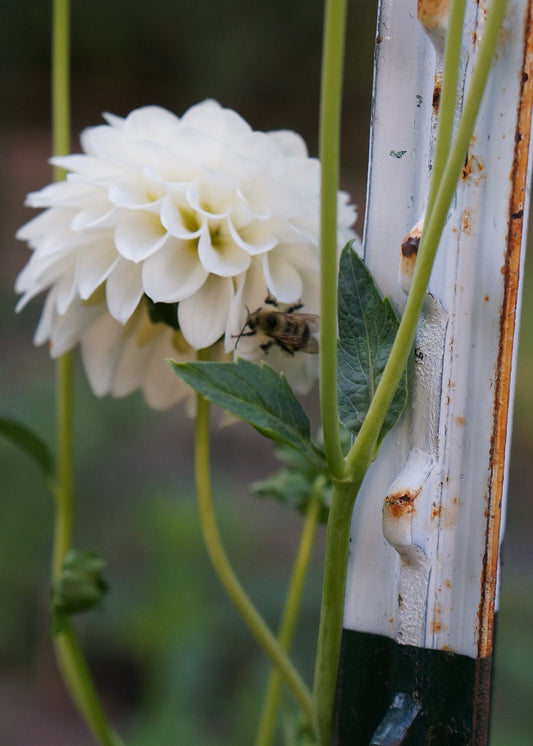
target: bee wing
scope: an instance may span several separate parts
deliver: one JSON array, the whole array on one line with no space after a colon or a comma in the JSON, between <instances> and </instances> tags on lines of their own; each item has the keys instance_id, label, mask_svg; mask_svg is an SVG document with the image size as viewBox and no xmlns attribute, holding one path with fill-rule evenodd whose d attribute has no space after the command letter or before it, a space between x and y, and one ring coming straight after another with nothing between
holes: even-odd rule
<instances>
[{"instance_id":1,"label":"bee wing","mask_svg":"<svg viewBox=\"0 0 533 746\"><path fill-rule=\"evenodd\" d=\"M317 354L319 351L319 345L318 340L314 337L309 337L306 343L299 348L302 352L306 352L312 354Z\"/></svg>"},{"instance_id":2,"label":"bee wing","mask_svg":"<svg viewBox=\"0 0 533 746\"><path fill-rule=\"evenodd\" d=\"M319 327L320 317L314 314L305 314L304 316L311 334L315 333L319 331Z\"/></svg>"}]
</instances>

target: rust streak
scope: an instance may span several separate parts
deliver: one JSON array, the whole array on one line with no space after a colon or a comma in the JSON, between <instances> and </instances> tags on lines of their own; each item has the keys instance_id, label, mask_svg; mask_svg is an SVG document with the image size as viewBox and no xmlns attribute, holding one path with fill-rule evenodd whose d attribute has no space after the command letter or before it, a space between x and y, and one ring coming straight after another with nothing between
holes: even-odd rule
<instances>
[{"instance_id":1,"label":"rust streak","mask_svg":"<svg viewBox=\"0 0 533 746\"><path fill-rule=\"evenodd\" d=\"M493 434L489 458L490 472L488 503L488 516L481 582L481 598L478 610L479 628L478 652L479 658L489 658L492 654L494 633L493 629L501 518L501 503L505 466L504 462L510 393L510 384L518 291L523 224L523 212L527 174L533 92L533 36L530 32L533 18L533 8L531 0L528 5L523 46L524 52L513 164L510 177L511 193L509 201L509 221L505 261L502 271L504 279L504 295L500 321L500 341L495 389Z\"/></svg>"}]
</instances>

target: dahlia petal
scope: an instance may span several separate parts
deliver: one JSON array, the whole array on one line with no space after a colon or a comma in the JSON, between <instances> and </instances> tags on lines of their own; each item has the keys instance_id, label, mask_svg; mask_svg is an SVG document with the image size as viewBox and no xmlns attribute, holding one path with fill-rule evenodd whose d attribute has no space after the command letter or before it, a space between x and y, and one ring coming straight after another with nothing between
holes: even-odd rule
<instances>
[{"instance_id":1,"label":"dahlia petal","mask_svg":"<svg viewBox=\"0 0 533 746\"><path fill-rule=\"evenodd\" d=\"M165 334L159 336L152 346L150 359L143 380L143 392L149 405L156 410L163 410L179 402L192 392L173 371L166 361L169 358L177 358L176 351L171 342L172 335L168 329ZM184 359L191 359L187 355Z\"/></svg>"},{"instance_id":2,"label":"dahlia petal","mask_svg":"<svg viewBox=\"0 0 533 746\"><path fill-rule=\"evenodd\" d=\"M94 157L86 153L63 156L54 156L48 161L53 165L62 168L69 172L67 175L67 183L71 185L78 182L76 177L82 177L85 179L108 179L116 176L119 171L116 164L111 162Z\"/></svg>"},{"instance_id":3,"label":"dahlia petal","mask_svg":"<svg viewBox=\"0 0 533 746\"><path fill-rule=\"evenodd\" d=\"M167 195L163 199L161 203L160 219L163 226L169 234L177 238L186 239L194 238L199 236L204 222L198 225L199 220L195 214L190 211L178 209L171 198Z\"/></svg>"},{"instance_id":4,"label":"dahlia petal","mask_svg":"<svg viewBox=\"0 0 533 746\"><path fill-rule=\"evenodd\" d=\"M217 241L216 248L213 244L210 232L206 227L200 235L198 243L198 256L203 266L207 271L222 277L229 277L239 274L247 269L250 264L251 256L241 248L232 240L224 240L225 236L221 236Z\"/></svg>"},{"instance_id":5,"label":"dahlia petal","mask_svg":"<svg viewBox=\"0 0 533 746\"><path fill-rule=\"evenodd\" d=\"M123 257L137 263L145 259L162 247L166 241L168 236L160 221L159 217L148 212L147 211L124 212L115 230L115 244L118 251Z\"/></svg>"},{"instance_id":6,"label":"dahlia petal","mask_svg":"<svg viewBox=\"0 0 533 746\"><path fill-rule=\"evenodd\" d=\"M289 157L307 159L308 157L308 152L306 144L302 137L295 132L287 130L266 132L267 137L277 144L275 145L283 152L284 156Z\"/></svg>"},{"instance_id":7,"label":"dahlia petal","mask_svg":"<svg viewBox=\"0 0 533 746\"><path fill-rule=\"evenodd\" d=\"M79 232L86 229L111 227L114 223L114 217L118 211L106 198L100 191L98 199L75 215L70 224L71 231Z\"/></svg>"},{"instance_id":8,"label":"dahlia petal","mask_svg":"<svg viewBox=\"0 0 533 746\"><path fill-rule=\"evenodd\" d=\"M251 226L244 227L238 231L235 227L232 220L228 219L227 224L230 235L234 242L249 254L253 255L263 253L272 249L278 244L278 240L276 236L272 236L269 226L264 226L259 223L255 223Z\"/></svg>"},{"instance_id":9,"label":"dahlia petal","mask_svg":"<svg viewBox=\"0 0 533 746\"><path fill-rule=\"evenodd\" d=\"M106 282L106 298L108 307L111 314L114 318L122 324L125 324L132 314L137 306L143 294L142 275L142 267L133 263L120 258L115 265Z\"/></svg>"},{"instance_id":10,"label":"dahlia petal","mask_svg":"<svg viewBox=\"0 0 533 746\"><path fill-rule=\"evenodd\" d=\"M173 303L181 301L196 292L206 280L208 273L199 261L196 244L191 241L184 241L170 238L164 247L143 262L143 270L142 279L145 293L155 302Z\"/></svg>"},{"instance_id":11,"label":"dahlia petal","mask_svg":"<svg viewBox=\"0 0 533 746\"><path fill-rule=\"evenodd\" d=\"M118 183L113 185L109 190L107 195L110 202L117 206L134 210L138 209L142 209L158 213L162 203L161 188L157 188L158 195L156 195L144 185L140 183Z\"/></svg>"},{"instance_id":12,"label":"dahlia petal","mask_svg":"<svg viewBox=\"0 0 533 746\"><path fill-rule=\"evenodd\" d=\"M211 137L225 143L249 134L252 130L249 124L238 114L234 111L229 109L223 109L219 103L210 98L188 109L181 118L180 122L182 126L201 131L207 133Z\"/></svg>"},{"instance_id":13,"label":"dahlia petal","mask_svg":"<svg viewBox=\"0 0 533 746\"><path fill-rule=\"evenodd\" d=\"M76 268L77 286L80 297L84 300L88 299L107 278L119 260L113 240L112 234L106 233L94 241L88 240L86 245L82 251L78 251Z\"/></svg>"},{"instance_id":14,"label":"dahlia petal","mask_svg":"<svg viewBox=\"0 0 533 746\"><path fill-rule=\"evenodd\" d=\"M228 216L231 212L231 208L225 204L234 194L235 188L233 184L229 187L227 181L222 175L213 173L202 183L197 179L187 187L186 193L186 197L189 207L200 215L206 218L216 218L221 219ZM220 186L221 194L216 194L217 186ZM216 208L220 203L224 203L224 207Z\"/></svg>"},{"instance_id":15,"label":"dahlia petal","mask_svg":"<svg viewBox=\"0 0 533 746\"><path fill-rule=\"evenodd\" d=\"M107 313L103 313L83 334L81 340L81 352L83 365L92 389L96 396L102 396L109 393L112 385L115 369L121 350L120 342L123 330L123 326Z\"/></svg>"},{"instance_id":16,"label":"dahlia petal","mask_svg":"<svg viewBox=\"0 0 533 746\"><path fill-rule=\"evenodd\" d=\"M276 250L263 255L263 270L267 285L270 291L279 302L286 303L295 302L301 298L302 288L302 281L299 273L291 263L287 261Z\"/></svg>"},{"instance_id":17,"label":"dahlia petal","mask_svg":"<svg viewBox=\"0 0 533 746\"><path fill-rule=\"evenodd\" d=\"M216 342L224 333L233 294L233 285L231 279L210 275L204 284L195 294L179 303L178 308L178 319L179 325L185 339L193 348L198 349L208 347Z\"/></svg>"}]
</instances>

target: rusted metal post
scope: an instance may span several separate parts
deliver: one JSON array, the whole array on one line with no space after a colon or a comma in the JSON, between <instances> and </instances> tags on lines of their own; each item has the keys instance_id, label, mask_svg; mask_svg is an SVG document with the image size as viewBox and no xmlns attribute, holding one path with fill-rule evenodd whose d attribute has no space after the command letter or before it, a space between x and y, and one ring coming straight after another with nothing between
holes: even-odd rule
<instances>
[{"instance_id":1,"label":"rusted metal post","mask_svg":"<svg viewBox=\"0 0 533 746\"><path fill-rule=\"evenodd\" d=\"M440 246L418 332L412 371L412 401L401 425L387 438L358 498L354 514L338 697L336 741L340 746L407 744L445 746L487 743L495 614L498 596L499 549L504 513L513 381L530 182L530 130L533 93L532 0L509 0L499 45L468 154ZM367 208L364 242L365 257L381 288L401 310L416 254L416 233L425 209L438 111L442 56L448 1L382 0L379 7ZM466 90L484 26L487 2L468 1L460 71L461 86Z\"/></svg>"}]
</instances>

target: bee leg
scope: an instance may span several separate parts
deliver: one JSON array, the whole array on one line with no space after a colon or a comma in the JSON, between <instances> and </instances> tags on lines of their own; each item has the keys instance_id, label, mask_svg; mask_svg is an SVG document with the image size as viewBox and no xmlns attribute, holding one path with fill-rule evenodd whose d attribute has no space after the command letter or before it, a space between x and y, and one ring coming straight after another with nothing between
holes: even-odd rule
<instances>
[{"instance_id":1,"label":"bee leg","mask_svg":"<svg viewBox=\"0 0 533 746\"><path fill-rule=\"evenodd\" d=\"M302 303L292 304L287 310L286 313L293 313L293 312L302 308L304 304Z\"/></svg>"},{"instance_id":2,"label":"bee leg","mask_svg":"<svg viewBox=\"0 0 533 746\"><path fill-rule=\"evenodd\" d=\"M276 342L280 348L290 355L293 356L295 355L295 351L290 346L286 345L283 341L278 339Z\"/></svg>"},{"instance_id":3,"label":"bee leg","mask_svg":"<svg viewBox=\"0 0 533 746\"><path fill-rule=\"evenodd\" d=\"M265 352L267 352L270 347L274 344L273 341L269 341L260 345L260 348Z\"/></svg>"},{"instance_id":4,"label":"bee leg","mask_svg":"<svg viewBox=\"0 0 533 746\"><path fill-rule=\"evenodd\" d=\"M278 307L278 304L276 300L269 294L263 303L271 305Z\"/></svg>"}]
</instances>

